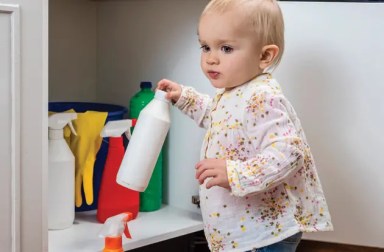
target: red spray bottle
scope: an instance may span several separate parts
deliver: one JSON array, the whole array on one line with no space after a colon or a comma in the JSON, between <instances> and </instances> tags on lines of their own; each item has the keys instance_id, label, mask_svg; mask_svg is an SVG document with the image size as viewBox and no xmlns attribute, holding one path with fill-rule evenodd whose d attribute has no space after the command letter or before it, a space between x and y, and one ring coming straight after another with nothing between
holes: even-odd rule
<instances>
[{"instance_id":1,"label":"red spray bottle","mask_svg":"<svg viewBox=\"0 0 384 252\"><path fill-rule=\"evenodd\" d=\"M109 141L108 152L100 188L97 213L97 218L99 222L103 223L110 217L123 212L130 212L132 215L132 219L136 218L139 210L139 192L127 188L117 184L116 177L125 152L122 134L126 133L129 140L130 136L130 128L134 126L132 120L120 120L116 121L109 121L104 127L101 133L101 137L109 137Z\"/></svg>"}]
</instances>

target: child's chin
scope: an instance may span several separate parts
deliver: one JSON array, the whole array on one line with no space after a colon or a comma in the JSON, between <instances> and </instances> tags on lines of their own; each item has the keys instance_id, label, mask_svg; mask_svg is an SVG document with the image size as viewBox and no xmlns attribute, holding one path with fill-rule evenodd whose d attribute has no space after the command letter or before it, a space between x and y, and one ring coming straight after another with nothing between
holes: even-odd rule
<instances>
[{"instance_id":1,"label":"child's chin","mask_svg":"<svg viewBox=\"0 0 384 252\"><path fill-rule=\"evenodd\" d=\"M237 86L226 85L224 84L219 84L215 83L215 84L211 82L212 86L218 89L223 89L230 90L234 88L235 87Z\"/></svg>"},{"instance_id":2,"label":"child's chin","mask_svg":"<svg viewBox=\"0 0 384 252\"><path fill-rule=\"evenodd\" d=\"M226 87L225 83L215 80L210 80L212 86L216 88L226 88Z\"/></svg>"}]
</instances>

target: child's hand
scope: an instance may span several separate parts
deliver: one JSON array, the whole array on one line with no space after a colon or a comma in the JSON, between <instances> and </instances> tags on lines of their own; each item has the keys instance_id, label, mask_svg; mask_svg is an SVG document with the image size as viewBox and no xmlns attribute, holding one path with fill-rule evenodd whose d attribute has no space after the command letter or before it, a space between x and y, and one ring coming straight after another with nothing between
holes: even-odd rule
<instances>
[{"instance_id":1,"label":"child's hand","mask_svg":"<svg viewBox=\"0 0 384 252\"><path fill-rule=\"evenodd\" d=\"M181 95L182 89L180 85L176 83L166 79L162 79L164 80L159 81L156 88L167 92L167 94L166 98L170 100L174 103L176 103L179 99Z\"/></svg>"},{"instance_id":2,"label":"child's hand","mask_svg":"<svg viewBox=\"0 0 384 252\"><path fill-rule=\"evenodd\" d=\"M228 180L226 164L226 160L222 159L204 159L196 164L195 169L196 167L196 179L198 179L200 184L203 184L206 178L211 177L212 179L207 182L206 187L208 189L214 186L219 186L230 190L230 186Z\"/></svg>"}]
</instances>

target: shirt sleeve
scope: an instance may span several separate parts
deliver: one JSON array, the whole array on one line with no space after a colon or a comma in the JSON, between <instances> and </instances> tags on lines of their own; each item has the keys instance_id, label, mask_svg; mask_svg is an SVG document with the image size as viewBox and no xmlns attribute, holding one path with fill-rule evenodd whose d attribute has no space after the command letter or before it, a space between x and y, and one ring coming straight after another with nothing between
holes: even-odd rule
<instances>
[{"instance_id":1,"label":"shirt sleeve","mask_svg":"<svg viewBox=\"0 0 384 252\"><path fill-rule=\"evenodd\" d=\"M207 95L198 93L194 88L190 87L182 86L182 92L180 97L178 101L174 105L178 108L185 114L194 120L200 127L204 128L208 128L209 120L209 115L211 110L212 104L212 98Z\"/></svg>"},{"instance_id":2,"label":"shirt sleeve","mask_svg":"<svg viewBox=\"0 0 384 252\"><path fill-rule=\"evenodd\" d=\"M248 195L262 192L276 186L281 183L288 177L304 166L304 153L302 141L297 132L291 118L287 108L284 96L271 94L265 92L254 94L248 102L245 111L244 121L248 138L252 142L252 146L255 156L244 161L236 160L227 160L227 170L229 182L231 189L233 195L242 197Z\"/></svg>"}]
</instances>

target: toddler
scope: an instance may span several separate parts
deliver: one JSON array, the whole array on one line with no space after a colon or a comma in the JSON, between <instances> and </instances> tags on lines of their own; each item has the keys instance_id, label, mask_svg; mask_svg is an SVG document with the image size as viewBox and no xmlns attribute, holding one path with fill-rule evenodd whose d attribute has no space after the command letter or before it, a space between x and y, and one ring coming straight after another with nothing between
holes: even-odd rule
<instances>
[{"instance_id":1,"label":"toddler","mask_svg":"<svg viewBox=\"0 0 384 252\"><path fill-rule=\"evenodd\" d=\"M201 15L198 28L198 36L201 47L201 68L210 82L217 90L214 98L199 93L191 87L183 86L165 79L158 82L158 88L167 91L167 95L177 108L190 117L200 126L207 129L201 152L201 161L196 164L196 177L200 184L200 201L205 233L211 251L295 251L303 232L328 231L333 229L326 202L311 152L299 120L292 106L283 94L279 84L270 73L279 63L284 49L284 25L281 11L276 0L211 0Z\"/></svg>"}]
</instances>

